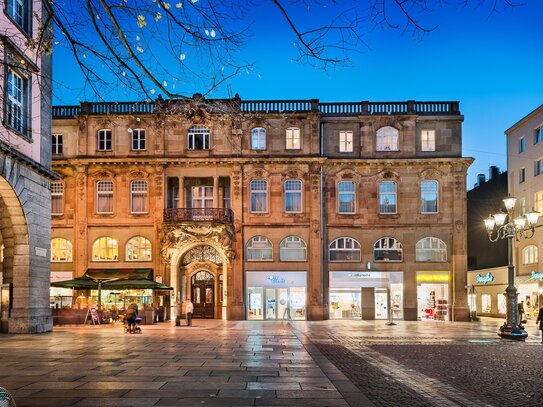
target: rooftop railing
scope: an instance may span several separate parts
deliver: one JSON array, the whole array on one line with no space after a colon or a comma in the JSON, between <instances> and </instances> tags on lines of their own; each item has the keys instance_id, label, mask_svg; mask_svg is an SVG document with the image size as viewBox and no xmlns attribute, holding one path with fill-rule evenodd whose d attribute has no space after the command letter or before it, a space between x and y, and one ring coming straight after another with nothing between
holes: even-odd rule
<instances>
[{"instance_id":1,"label":"rooftop railing","mask_svg":"<svg viewBox=\"0 0 543 407\"><path fill-rule=\"evenodd\" d=\"M325 116L391 115L460 115L459 102L455 101L434 101L426 102L422 101L388 102L371 102L367 101L355 102L321 102L317 99L299 100L251 100L243 101L239 99L233 98L231 99L201 100L195 101L189 100L160 100L149 102L83 102L79 105L53 107L53 118L58 119L72 118L77 115L118 115L164 113L173 113L182 112L184 109L176 109L175 106L191 106L187 103L206 106L211 113L227 113L232 109L232 113L251 114L313 113L319 113ZM212 109L214 103L218 103L220 108Z\"/></svg>"}]
</instances>

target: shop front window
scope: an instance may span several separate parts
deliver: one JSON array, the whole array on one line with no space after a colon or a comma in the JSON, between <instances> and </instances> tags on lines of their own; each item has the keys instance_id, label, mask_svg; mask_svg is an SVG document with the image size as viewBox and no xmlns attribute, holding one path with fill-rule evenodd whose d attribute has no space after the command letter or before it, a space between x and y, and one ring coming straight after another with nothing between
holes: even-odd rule
<instances>
[{"instance_id":1,"label":"shop front window","mask_svg":"<svg viewBox=\"0 0 543 407\"><path fill-rule=\"evenodd\" d=\"M418 285L417 290L419 318L423 320L449 320L448 309L449 308L448 301L448 284L431 283L427 284L423 283Z\"/></svg>"},{"instance_id":2,"label":"shop front window","mask_svg":"<svg viewBox=\"0 0 543 407\"><path fill-rule=\"evenodd\" d=\"M507 307L506 304L506 295L502 293L501 293L497 295L498 314L506 314Z\"/></svg>"},{"instance_id":3,"label":"shop front window","mask_svg":"<svg viewBox=\"0 0 543 407\"><path fill-rule=\"evenodd\" d=\"M492 313L491 296L490 294L482 294L481 297L481 313Z\"/></svg>"}]
</instances>

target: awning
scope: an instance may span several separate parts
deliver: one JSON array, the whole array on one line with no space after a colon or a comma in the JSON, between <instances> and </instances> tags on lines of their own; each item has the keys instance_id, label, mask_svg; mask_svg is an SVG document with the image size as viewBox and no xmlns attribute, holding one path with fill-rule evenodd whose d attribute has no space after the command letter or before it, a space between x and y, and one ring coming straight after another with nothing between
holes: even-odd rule
<instances>
[{"instance_id":1,"label":"awning","mask_svg":"<svg viewBox=\"0 0 543 407\"><path fill-rule=\"evenodd\" d=\"M153 269L149 268L125 268L121 269L87 269L85 276L95 280L102 280L125 279L142 279L153 280Z\"/></svg>"}]
</instances>

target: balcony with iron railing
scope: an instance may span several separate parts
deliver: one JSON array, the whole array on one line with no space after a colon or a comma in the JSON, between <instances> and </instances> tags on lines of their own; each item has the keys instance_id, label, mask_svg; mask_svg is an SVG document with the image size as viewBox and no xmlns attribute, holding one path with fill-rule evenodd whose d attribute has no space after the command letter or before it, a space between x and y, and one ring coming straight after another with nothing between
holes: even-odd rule
<instances>
[{"instance_id":1,"label":"balcony with iron railing","mask_svg":"<svg viewBox=\"0 0 543 407\"><path fill-rule=\"evenodd\" d=\"M164 210L164 223L171 223L194 222L210 222L229 223L233 223L233 211L228 208L169 208Z\"/></svg>"}]
</instances>

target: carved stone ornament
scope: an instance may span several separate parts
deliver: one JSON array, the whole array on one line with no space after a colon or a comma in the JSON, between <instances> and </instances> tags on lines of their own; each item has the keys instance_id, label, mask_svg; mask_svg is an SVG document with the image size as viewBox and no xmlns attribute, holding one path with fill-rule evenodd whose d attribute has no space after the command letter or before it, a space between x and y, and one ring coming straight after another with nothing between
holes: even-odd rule
<instances>
[{"instance_id":1,"label":"carved stone ornament","mask_svg":"<svg viewBox=\"0 0 543 407\"><path fill-rule=\"evenodd\" d=\"M80 172L76 174L76 179L77 193L80 200L85 200L86 182L87 177L85 173L81 172Z\"/></svg>"},{"instance_id":2,"label":"carved stone ornament","mask_svg":"<svg viewBox=\"0 0 543 407\"><path fill-rule=\"evenodd\" d=\"M90 177L94 180L105 179L110 178L114 178L115 176L116 175L111 172L106 170L98 170L90 175Z\"/></svg>"},{"instance_id":3,"label":"carved stone ornament","mask_svg":"<svg viewBox=\"0 0 543 407\"><path fill-rule=\"evenodd\" d=\"M139 170L133 170L128 173L128 179L133 179L131 180L138 179L144 179L148 178L149 174L147 172Z\"/></svg>"},{"instance_id":4,"label":"carved stone ornament","mask_svg":"<svg viewBox=\"0 0 543 407\"><path fill-rule=\"evenodd\" d=\"M84 220L78 222L78 231L81 238L84 238L86 234L86 220Z\"/></svg>"},{"instance_id":5,"label":"carved stone ornament","mask_svg":"<svg viewBox=\"0 0 543 407\"><path fill-rule=\"evenodd\" d=\"M170 260L172 255L175 250L179 250L187 245L196 243L204 245L220 246L230 264L235 257L235 251L233 250L234 232L233 226L229 224L208 223L194 224L170 225L165 225L162 231L161 248L161 253L165 260Z\"/></svg>"},{"instance_id":6,"label":"carved stone ornament","mask_svg":"<svg viewBox=\"0 0 543 407\"><path fill-rule=\"evenodd\" d=\"M241 192L241 173L238 171L236 171L231 173L231 180L233 193L235 197L239 197L239 196Z\"/></svg>"},{"instance_id":7,"label":"carved stone ornament","mask_svg":"<svg viewBox=\"0 0 543 407\"><path fill-rule=\"evenodd\" d=\"M437 179L442 177L443 173L438 170L434 168L428 168L420 172L420 178L423 179L432 180Z\"/></svg>"}]
</instances>

